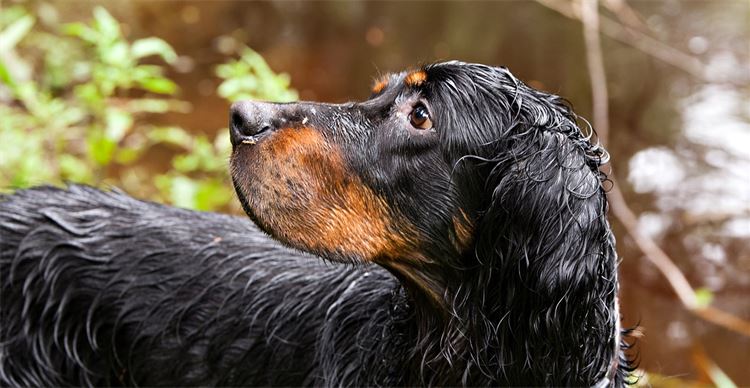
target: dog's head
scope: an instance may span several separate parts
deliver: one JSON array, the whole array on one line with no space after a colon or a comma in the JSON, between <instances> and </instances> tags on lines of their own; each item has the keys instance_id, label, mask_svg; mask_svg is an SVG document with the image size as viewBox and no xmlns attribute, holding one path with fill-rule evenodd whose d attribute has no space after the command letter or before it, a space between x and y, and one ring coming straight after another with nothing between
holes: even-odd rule
<instances>
[{"instance_id":1,"label":"dog's head","mask_svg":"<svg viewBox=\"0 0 750 388\"><path fill-rule=\"evenodd\" d=\"M574 116L558 97L530 89L505 69L450 61L383 77L374 85L371 98L363 102L336 105L306 102L285 104L239 102L232 105L230 122L233 147L231 173L237 193L247 213L265 231L286 244L337 261L378 263L439 300L451 272L485 264L482 256L510 255L519 250L533 249L530 255L548 255L552 244L562 244L572 228L585 236L605 211L598 167L605 155L599 147L591 145L576 125ZM568 248L566 254L588 254L587 248ZM606 232L597 229L596 240Z\"/></svg>"}]
</instances>

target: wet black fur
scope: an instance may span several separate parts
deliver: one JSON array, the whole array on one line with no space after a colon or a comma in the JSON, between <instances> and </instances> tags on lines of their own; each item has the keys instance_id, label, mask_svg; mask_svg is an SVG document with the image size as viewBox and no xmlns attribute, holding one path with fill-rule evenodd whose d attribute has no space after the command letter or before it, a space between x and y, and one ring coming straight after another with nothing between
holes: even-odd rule
<instances>
[{"instance_id":1,"label":"wet black fur","mask_svg":"<svg viewBox=\"0 0 750 388\"><path fill-rule=\"evenodd\" d=\"M279 245L249 221L235 217L183 210L136 200L123 194L74 185L65 190L45 186L0 198L0 383L12 385L428 385L592 385L609 375L615 361L612 385L622 385L630 368L618 331L616 257L600 167L607 154L578 128L576 117L559 97L532 90L504 69L453 62L424 67L429 81L418 88L400 87L404 74L393 76L386 90L363 103L328 109L315 105L335 128L350 134L393 126L389 105L408 93L417 93L431 105L437 132L435 137L404 143L386 133L387 140L371 140L370 150L348 160L368 184L395 206L429 239L422 248L433 267L418 269L438 285L442 296L440 307L426 302L415 289L379 267L337 264ZM451 242L450 217L457 208L465 209L475 221L471 248L459 252ZM349 140L343 148L354 155L358 142ZM289 109L309 109L303 103Z\"/></svg>"}]
</instances>

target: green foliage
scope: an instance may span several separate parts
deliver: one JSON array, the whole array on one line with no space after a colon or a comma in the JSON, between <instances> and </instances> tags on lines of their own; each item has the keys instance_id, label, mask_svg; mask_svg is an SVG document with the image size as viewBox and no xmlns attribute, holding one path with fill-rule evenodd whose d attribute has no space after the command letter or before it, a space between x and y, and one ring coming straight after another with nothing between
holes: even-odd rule
<instances>
[{"instance_id":1,"label":"green foliage","mask_svg":"<svg viewBox=\"0 0 750 388\"><path fill-rule=\"evenodd\" d=\"M286 74L275 74L270 68L265 60L257 53L246 47L241 53L240 59L218 66L215 73L224 80L217 89L219 95L231 101L250 99L281 102L288 102L298 100L298 93L290 87L290 77Z\"/></svg>"},{"instance_id":2,"label":"green foliage","mask_svg":"<svg viewBox=\"0 0 750 388\"><path fill-rule=\"evenodd\" d=\"M190 104L174 99L180 88L165 75L165 66L143 63L144 58L156 57L165 64L174 63L179 57L168 43L154 36L129 42L123 35L118 21L102 7L95 8L90 22L43 26L24 7L16 6L0 10L0 118L0 191L46 183L59 184L70 182L118 186L133 194L185 207L206 210L226 209L233 197L226 169L230 148L227 129L220 129L217 137L194 136L180 127L149 125L147 121L156 114L190 111ZM231 101L247 98L289 102L297 98L287 75L274 73L259 54L246 47L240 57L218 66L216 72L223 81L216 93ZM148 155L167 151L172 159L167 170L149 161Z\"/></svg>"}]
</instances>

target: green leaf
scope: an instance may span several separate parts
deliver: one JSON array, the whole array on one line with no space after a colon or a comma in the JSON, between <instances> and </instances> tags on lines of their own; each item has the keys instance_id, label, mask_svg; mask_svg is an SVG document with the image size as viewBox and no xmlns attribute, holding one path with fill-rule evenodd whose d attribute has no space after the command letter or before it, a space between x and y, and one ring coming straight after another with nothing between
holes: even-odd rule
<instances>
[{"instance_id":1,"label":"green leaf","mask_svg":"<svg viewBox=\"0 0 750 388\"><path fill-rule=\"evenodd\" d=\"M152 37L136 40L131 47L131 54L136 58L141 58L153 55L159 55L166 63L174 63L177 59L177 55L172 47L162 39Z\"/></svg>"},{"instance_id":2,"label":"green leaf","mask_svg":"<svg viewBox=\"0 0 750 388\"><path fill-rule=\"evenodd\" d=\"M289 87L290 83L289 75L282 73L278 74L274 73L265 60L257 53L249 48L245 48L239 60L217 66L216 74L224 80L217 89L217 94L230 101L234 101L242 99L255 99L280 102L286 102L298 99L298 93Z\"/></svg>"},{"instance_id":3,"label":"green leaf","mask_svg":"<svg viewBox=\"0 0 750 388\"><path fill-rule=\"evenodd\" d=\"M4 52L10 50L16 46L21 39L28 34L34 24L35 20L31 15L25 15L12 23L0 33L0 51Z\"/></svg>"},{"instance_id":4,"label":"green leaf","mask_svg":"<svg viewBox=\"0 0 750 388\"><path fill-rule=\"evenodd\" d=\"M0 59L0 82L8 86L12 89L14 89L16 85L14 78L12 76L4 63Z\"/></svg>"},{"instance_id":5,"label":"green leaf","mask_svg":"<svg viewBox=\"0 0 750 388\"><path fill-rule=\"evenodd\" d=\"M115 18L104 8L98 5L93 11L94 17L94 26L103 36L109 40L114 40L120 37L120 29L119 24Z\"/></svg>"},{"instance_id":6,"label":"green leaf","mask_svg":"<svg viewBox=\"0 0 750 388\"><path fill-rule=\"evenodd\" d=\"M127 133L133 125L133 116L127 112L113 108L108 108L105 113L106 129L105 131L106 137L116 143L120 141Z\"/></svg>"},{"instance_id":7,"label":"green leaf","mask_svg":"<svg viewBox=\"0 0 750 388\"><path fill-rule=\"evenodd\" d=\"M46 118L47 114L46 107L44 103L44 94L40 91L36 84L31 81L28 81L17 84L14 90L17 98L23 103L24 107L30 111L30 113L36 117L42 116L41 117Z\"/></svg>"},{"instance_id":8,"label":"green leaf","mask_svg":"<svg viewBox=\"0 0 750 388\"><path fill-rule=\"evenodd\" d=\"M105 63L121 67L129 67L129 64L132 62L129 57L128 47L126 43L122 42L116 42L115 44L103 46L101 54L103 59Z\"/></svg>"},{"instance_id":9,"label":"green leaf","mask_svg":"<svg viewBox=\"0 0 750 388\"><path fill-rule=\"evenodd\" d=\"M698 307L706 307L710 305L714 299L714 295L712 291L706 288L699 288L695 290L696 300Z\"/></svg>"},{"instance_id":10,"label":"green leaf","mask_svg":"<svg viewBox=\"0 0 750 388\"><path fill-rule=\"evenodd\" d=\"M258 94L258 81L256 77L250 76L245 76L241 77L237 77L226 80L219 85L217 92L220 96L232 100L236 100L238 96L245 94L251 95L254 94Z\"/></svg>"},{"instance_id":11,"label":"green leaf","mask_svg":"<svg viewBox=\"0 0 750 388\"><path fill-rule=\"evenodd\" d=\"M162 67L155 65L138 65L130 71L132 79L136 81L141 81L142 79L162 77Z\"/></svg>"},{"instance_id":12,"label":"green leaf","mask_svg":"<svg viewBox=\"0 0 750 388\"><path fill-rule=\"evenodd\" d=\"M65 34L77 37L89 43L96 43L99 39L99 34L97 31L82 23L70 23L63 26L62 30Z\"/></svg>"},{"instance_id":13,"label":"green leaf","mask_svg":"<svg viewBox=\"0 0 750 388\"><path fill-rule=\"evenodd\" d=\"M177 89L177 85L169 79L161 77L155 77L153 78L149 78L143 79L138 82L140 86L146 90L156 93L163 94L168 94L170 95L175 93Z\"/></svg>"},{"instance_id":14,"label":"green leaf","mask_svg":"<svg viewBox=\"0 0 750 388\"><path fill-rule=\"evenodd\" d=\"M97 107L104 101L104 97L101 94L99 90L93 82L79 85L74 88L74 95L82 101L91 106Z\"/></svg>"},{"instance_id":15,"label":"green leaf","mask_svg":"<svg viewBox=\"0 0 750 388\"><path fill-rule=\"evenodd\" d=\"M88 155L93 162L100 166L106 166L111 162L117 143L93 131L86 139Z\"/></svg>"},{"instance_id":16,"label":"green leaf","mask_svg":"<svg viewBox=\"0 0 750 388\"><path fill-rule=\"evenodd\" d=\"M226 183L215 179L199 182L194 202L195 206L195 209L205 211L214 210L229 203L233 197L233 194Z\"/></svg>"},{"instance_id":17,"label":"green leaf","mask_svg":"<svg viewBox=\"0 0 750 388\"><path fill-rule=\"evenodd\" d=\"M187 177L181 176L171 178L170 196L171 202L176 206L193 209L196 208L196 196L198 189L197 184Z\"/></svg>"},{"instance_id":18,"label":"green leaf","mask_svg":"<svg viewBox=\"0 0 750 388\"><path fill-rule=\"evenodd\" d=\"M90 166L84 161L71 154L61 154L59 158L60 175L63 180L81 183L93 183L93 172Z\"/></svg>"},{"instance_id":19,"label":"green leaf","mask_svg":"<svg viewBox=\"0 0 750 388\"><path fill-rule=\"evenodd\" d=\"M200 158L196 155L191 153L189 154L178 155L173 158L172 163L173 168L181 172L186 173L195 171L199 168L200 164Z\"/></svg>"},{"instance_id":20,"label":"green leaf","mask_svg":"<svg viewBox=\"0 0 750 388\"><path fill-rule=\"evenodd\" d=\"M144 148L131 147L127 148L118 148L115 157L116 162L125 165L129 165L136 161L139 157L143 154Z\"/></svg>"},{"instance_id":21,"label":"green leaf","mask_svg":"<svg viewBox=\"0 0 750 388\"><path fill-rule=\"evenodd\" d=\"M165 143L179 146L188 149L192 146L192 136L183 129L179 127L157 127L148 132L147 135L148 139L154 144Z\"/></svg>"}]
</instances>

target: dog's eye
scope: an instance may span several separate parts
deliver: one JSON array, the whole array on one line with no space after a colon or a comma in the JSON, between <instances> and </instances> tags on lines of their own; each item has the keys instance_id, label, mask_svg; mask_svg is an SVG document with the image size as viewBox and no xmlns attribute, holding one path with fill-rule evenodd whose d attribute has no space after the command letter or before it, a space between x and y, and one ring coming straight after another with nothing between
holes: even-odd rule
<instances>
[{"instance_id":1,"label":"dog's eye","mask_svg":"<svg viewBox=\"0 0 750 388\"><path fill-rule=\"evenodd\" d=\"M433 125L427 108L424 105L420 104L415 106L411 113L410 112L409 118L411 125L416 128L425 130L427 129L431 129Z\"/></svg>"},{"instance_id":2,"label":"dog's eye","mask_svg":"<svg viewBox=\"0 0 750 388\"><path fill-rule=\"evenodd\" d=\"M428 129L432 128L432 122L430 118L429 113L427 109L424 105L420 104L415 106L409 116L409 119L412 126L418 129Z\"/></svg>"}]
</instances>

